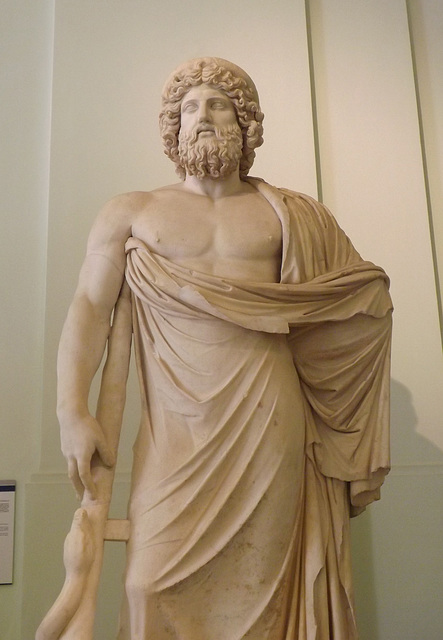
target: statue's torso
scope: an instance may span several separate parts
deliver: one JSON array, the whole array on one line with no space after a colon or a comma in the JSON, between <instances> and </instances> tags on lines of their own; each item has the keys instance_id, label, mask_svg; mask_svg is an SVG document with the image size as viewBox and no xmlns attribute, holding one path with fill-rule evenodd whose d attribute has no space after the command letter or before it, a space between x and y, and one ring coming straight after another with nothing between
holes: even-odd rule
<instances>
[{"instance_id":1,"label":"statue's torso","mask_svg":"<svg viewBox=\"0 0 443 640\"><path fill-rule=\"evenodd\" d=\"M151 192L145 206L137 214L132 225L132 234L144 242L152 251L185 267L217 276L253 281L275 282L279 280L282 236L281 223L270 205L259 193L248 191L217 200L172 188Z\"/></svg>"}]
</instances>

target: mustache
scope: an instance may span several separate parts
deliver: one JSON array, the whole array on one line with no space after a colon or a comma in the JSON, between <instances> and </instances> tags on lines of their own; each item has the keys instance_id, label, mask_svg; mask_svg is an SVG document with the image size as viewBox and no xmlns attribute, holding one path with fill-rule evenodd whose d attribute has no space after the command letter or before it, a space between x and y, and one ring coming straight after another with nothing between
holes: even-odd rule
<instances>
[{"instance_id":1,"label":"mustache","mask_svg":"<svg viewBox=\"0 0 443 640\"><path fill-rule=\"evenodd\" d=\"M210 124L201 124L194 128L194 131L198 134L202 132L211 132L216 133L216 127Z\"/></svg>"},{"instance_id":2,"label":"mustache","mask_svg":"<svg viewBox=\"0 0 443 640\"><path fill-rule=\"evenodd\" d=\"M181 131L179 133L179 137L180 141L192 145L197 142L199 134L203 132L210 132L214 133L216 141L222 141L231 140L241 135L240 128L235 124L229 125L225 127L218 127L208 123L199 123L191 130L185 133Z\"/></svg>"}]
</instances>

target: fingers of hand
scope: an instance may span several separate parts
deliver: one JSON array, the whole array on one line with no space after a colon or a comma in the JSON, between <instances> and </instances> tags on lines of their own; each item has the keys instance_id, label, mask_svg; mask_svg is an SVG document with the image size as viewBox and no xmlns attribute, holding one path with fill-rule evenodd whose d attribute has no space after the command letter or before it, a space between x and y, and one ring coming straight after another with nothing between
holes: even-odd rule
<instances>
[{"instance_id":1,"label":"fingers of hand","mask_svg":"<svg viewBox=\"0 0 443 640\"><path fill-rule=\"evenodd\" d=\"M96 487L91 474L91 462L96 451L102 463L108 467L112 467L115 462L115 457L108 446L103 432L99 424L92 417L86 426L82 425L82 429L77 429L68 433L69 438L64 434L62 440L62 450L68 462L68 474L73 484L78 498L82 499L86 490L89 498L93 500L96 498Z\"/></svg>"},{"instance_id":2,"label":"fingers of hand","mask_svg":"<svg viewBox=\"0 0 443 640\"><path fill-rule=\"evenodd\" d=\"M80 478L78 470L77 461L74 457L68 457L68 476L72 483L74 487L78 500L82 499L84 491L84 486Z\"/></svg>"},{"instance_id":3,"label":"fingers of hand","mask_svg":"<svg viewBox=\"0 0 443 640\"><path fill-rule=\"evenodd\" d=\"M102 461L104 465L108 467L112 467L115 463L115 457L105 441L104 436L96 443L97 450Z\"/></svg>"},{"instance_id":4,"label":"fingers of hand","mask_svg":"<svg viewBox=\"0 0 443 640\"><path fill-rule=\"evenodd\" d=\"M81 481L82 485L86 491L90 494L91 499L95 499L96 495L96 488L92 478L91 471L91 459L83 459L78 461L78 474Z\"/></svg>"}]
</instances>

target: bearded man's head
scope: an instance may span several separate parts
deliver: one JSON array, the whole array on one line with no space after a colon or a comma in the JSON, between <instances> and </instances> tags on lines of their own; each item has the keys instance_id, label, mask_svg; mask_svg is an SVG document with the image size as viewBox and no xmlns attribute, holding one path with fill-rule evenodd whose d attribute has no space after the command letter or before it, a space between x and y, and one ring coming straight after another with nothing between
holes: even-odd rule
<instances>
[{"instance_id":1,"label":"bearded man's head","mask_svg":"<svg viewBox=\"0 0 443 640\"><path fill-rule=\"evenodd\" d=\"M159 119L162 138L166 155L175 163L177 172L183 180L187 172L191 175L221 177L228 174L239 165L240 177L246 177L255 159L255 149L263 143L263 114L260 109L258 95L254 84L248 75L236 65L220 58L199 58L189 61L176 69L166 82L162 94L162 108ZM239 128L235 126L216 130L216 138L199 143L195 136L180 134L182 100L192 88L202 84L207 85L224 93L231 101L235 109Z\"/></svg>"}]
</instances>

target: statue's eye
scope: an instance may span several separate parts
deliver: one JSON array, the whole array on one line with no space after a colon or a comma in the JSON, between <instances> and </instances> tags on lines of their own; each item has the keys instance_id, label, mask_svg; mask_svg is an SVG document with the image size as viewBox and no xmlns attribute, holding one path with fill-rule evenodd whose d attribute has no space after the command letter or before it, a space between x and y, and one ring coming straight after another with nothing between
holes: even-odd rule
<instances>
[{"instance_id":1,"label":"statue's eye","mask_svg":"<svg viewBox=\"0 0 443 640\"><path fill-rule=\"evenodd\" d=\"M212 108L217 109L224 109L226 105L225 104L223 101L214 101L211 105Z\"/></svg>"},{"instance_id":2,"label":"statue's eye","mask_svg":"<svg viewBox=\"0 0 443 640\"><path fill-rule=\"evenodd\" d=\"M184 104L182 108L182 112L186 113L190 113L195 111L197 108L196 103L192 102L188 102Z\"/></svg>"}]
</instances>

